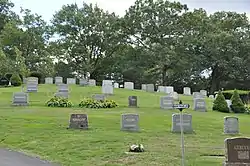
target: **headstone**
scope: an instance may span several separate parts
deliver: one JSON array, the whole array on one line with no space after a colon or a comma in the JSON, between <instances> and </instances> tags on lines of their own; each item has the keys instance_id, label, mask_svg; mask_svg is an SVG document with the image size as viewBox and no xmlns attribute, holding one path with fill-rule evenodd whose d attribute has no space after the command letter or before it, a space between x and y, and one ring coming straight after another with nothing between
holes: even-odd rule
<instances>
[{"instance_id":1,"label":"headstone","mask_svg":"<svg viewBox=\"0 0 250 166\"><path fill-rule=\"evenodd\" d=\"M179 96L177 92L173 92L168 95L171 97L173 97L174 100L179 100Z\"/></svg>"},{"instance_id":2,"label":"headstone","mask_svg":"<svg viewBox=\"0 0 250 166\"><path fill-rule=\"evenodd\" d=\"M129 102L129 107L137 107L137 96L129 96L128 100Z\"/></svg>"},{"instance_id":3,"label":"headstone","mask_svg":"<svg viewBox=\"0 0 250 166\"><path fill-rule=\"evenodd\" d=\"M201 98L204 99L206 97L203 95L199 92L193 92L193 99Z\"/></svg>"},{"instance_id":4,"label":"headstone","mask_svg":"<svg viewBox=\"0 0 250 166\"><path fill-rule=\"evenodd\" d=\"M69 128L76 129L88 129L88 118L87 114L71 114Z\"/></svg>"},{"instance_id":5,"label":"headstone","mask_svg":"<svg viewBox=\"0 0 250 166\"><path fill-rule=\"evenodd\" d=\"M210 99L214 99L215 98L214 95L209 95L209 97Z\"/></svg>"},{"instance_id":6,"label":"headstone","mask_svg":"<svg viewBox=\"0 0 250 166\"><path fill-rule=\"evenodd\" d=\"M190 114L183 114L183 131L187 133L189 133L193 132L192 123L192 115ZM181 132L180 121L180 114L173 114L172 117L172 132Z\"/></svg>"},{"instance_id":7,"label":"headstone","mask_svg":"<svg viewBox=\"0 0 250 166\"><path fill-rule=\"evenodd\" d=\"M147 88L146 84L142 84L141 87L142 90L146 91L146 87Z\"/></svg>"},{"instance_id":8,"label":"headstone","mask_svg":"<svg viewBox=\"0 0 250 166\"><path fill-rule=\"evenodd\" d=\"M149 92L154 92L154 84L146 84L146 91Z\"/></svg>"},{"instance_id":9,"label":"headstone","mask_svg":"<svg viewBox=\"0 0 250 166\"><path fill-rule=\"evenodd\" d=\"M158 86L158 92L163 93L165 93L165 87L163 86Z\"/></svg>"},{"instance_id":10,"label":"headstone","mask_svg":"<svg viewBox=\"0 0 250 166\"><path fill-rule=\"evenodd\" d=\"M249 166L250 164L250 155L249 157L250 151L250 138L229 138L225 140L226 162L225 160L224 166Z\"/></svg>"},{"instance_id":11,"label":"headstone","mask_svg":"<svg viewBox=\"0 0 250 166\"><path fill-rule=\"evenodd\" d=\"M76 84L76 79L74 78L67 78L67 84Z\"/></svg>"},{"instance_id":12,"label":"headstone","mask_svg":"<svg viewBox=\"0 0 250 166\"><path fill-rule=\"evenodd\" d=\"M102 93L104 94L108 94L109 95L113 94L113 84L111 80L103 80L102 85Z\"/></svg>"},{"instance_id":13,"label":"headstone","mask_svg":"<svg viewBox=\"0 0 250 166\"><path fill-rule=\"evenodd\" d=\"M55 77L55 84L62 84L63 82L63 78L61 77Z\"/></svg>"},{"instance_id":14,"label":"headstone","mask_svg":"<svg viewBox=\"0 0 250 166\"><path fill-rule=\"evenodd\" d=\"M29 105L29 97L27 93L21 92L15 92L17 93L13 93L13 96L12 105L19 106L25 106Z\"/></svg>"},{"instance_id":15,"label":"headstone","mask_svg":"<svg viewBox=\"0 0 250 166\"><path fill-rule=\"evenodd\" d=\"M227 134L239 134L239 121L237 117L224 117L224 133Z\"/></svg>"},{"instance_id":16,"label":"headstone","mask_svg":"<svg viewBox=\"0 0 250 166\"><path fill-rule=\"evenodd\" d=\"M160 98L160 107L163 109L167 109L168 110L173 109L174 100L173 97L168 96L164 96Z\"/></svg>"},{"instance_id":17,"label":"headstone","mask_svg":"<svg viewBox=\"0 0 250 166\"><path fill-rule=\"evenodd\" d=\"M232 101L230 100L226 100L228 108L231 109L230 105L231 106L232 105Z\"/></svg>"},{"instance_id":18,"label":"headstone","mask_svg":"<svg viewBox=\"0 0 250 166\"><path fill-rule=\"evenodd\" d=\"M51 77L46 77L45 80L45 84L53 84L53 78Z\"/></svg>"},{"instance_id":19,"label":"headstone","mask_svg":"<svg viewBox=\"0 0 250 166\"><path fill-rule=\"evenodd\" d=\"M90 79L88 84L90 85L88 86L96 86L96 80L92 79Z\"/></svg>"},{"instance_id":20,"label":"headstone","mask_svg":"<svg viewBox=\"0 0 250 166\"><path fill-rule=\"evenodd\" d=\"M38 90L38 78L36 77L28 77L26 81L27 87L27 92L37 92Z\"/></svg>"},{"instance_id":21,"label":"headstone","mask_svg":"<svg viewBox=\"0 0 250 166\"><path fill-rule=\"evenodd\" d=\"M206 112L207 111L206 108L206 104L205 100L200 98L196 98L195 100L194 98L194 110L197 111Z\"/></svg>"},{"instance_id":22,"label":"headstone","mask_svg":"<svg viewBox=\"0 0 250 166\"><path fill-rule=\"evenodd\" d=\"M139 115L137 114L123 114L121 118L121 130L126 131L139 131Z\"/></svg>"},{"instance_id":23,"label":"headstone","mask_svg":"<svg viewBox=\"0 0 250 166\"><path fill-rule=\"evenodd\" d=\"M119 88L119 83L114 83L114 88Z\"/></svg>"},{"instance_id":24,"label":"headstone","mask_svg":"<svg viewBox=\"0 0 250 166\"><path fill-rule=\"evenodd\" d=\"M124 85L124 89L126 89L133 90L134 88L134 83L132 82L125 82Z\"/></svg>"},{"instance_id":25,"label":"headstone","mask_svg":"<svg viewBox=\"0 0 250 166\"><path fill-rule=\"evenodd\" d=\"M174 87L172 86L166 86L165 91L166 89L165 93L169 94L173 92L174 92Z\"/></svg>"},{"instance_id":26,"label":"headstone","mask_svg":"<svg viewBox=\"0 0 250 166\"><path fill-rule=\"evenodd\" d=\"M80 79L79 81L79 85L82 86L87 86L88 84L88 80L86 79Z\"/></svg>"},{"instance_id":27,"label":"headstone","mask_svg":"<svg viewBox=\"0 0 250 166\"><path fill-rule=\"evenodd\" d=\"M207 91L205 90L200 90L200 94L204 96L205 97L207 97Z\"/></svg>"},{"instance_id":28,"label":"headstone","mask_svg":"<svg viewBox=\"0 0 250 166\"><path fill-rule=\"evenodd\" d=\"M68 85L66 84L60 84L56 85L58 86L58 92L67 92L68 94L69 90Z\"/></svg>"},{"instance_id":29,"label":"headstone","mask_svg":"<svg viewBox=\"0 0 250 166\"><path fill-rule=\"evenodd\" d=\"M69 98L69 93L67 92L56 92L54 96L62 98Z\"/></svg>"},{"instance_id":30,"label":"headstone","mask_svg":"<svg viewBox=\"0 0 250 166\"><path fill-rule=\"evenodd\" d=\"M95 94L94 96L93 94L93 99L99 101L104 101L105 99L105 95L103 94Z\"/></svg>"},{"instance_id":31,"label":"headstone","mask_svg":"<svg viewBox=\"0 0 250 166\"><path fill-rule=\"evenodd\" d=\"M189 87L184 87L183 90L183 94L186 95L190 96L191 94L191 88Z\"/></svg>"}]
</instances>

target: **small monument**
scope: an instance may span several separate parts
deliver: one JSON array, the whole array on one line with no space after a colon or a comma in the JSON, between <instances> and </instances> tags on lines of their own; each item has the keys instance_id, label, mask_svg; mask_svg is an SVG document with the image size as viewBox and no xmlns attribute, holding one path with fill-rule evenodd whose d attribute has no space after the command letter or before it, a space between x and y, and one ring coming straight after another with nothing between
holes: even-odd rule
<instances>
[{"instance_id":1,"label":"small monument","mask_svg":"<svg viewBox=\"0 0 250 166\"><path fill-rule=\"evenodd\" d=\"M123 114L121 118L121 130L126 131L139 131L139 115L137 114Z\"/></svg>"},{"instance_id":2,"label":"small monument","mask_svg":"<svg viewBox=\"0 0 250 166\"><path fill-rule=\"evenodd\" d=\"M84 130L88 129L88 118L87 114L71 114L69 128L74 129L86 129Z\"/></svg>"}]
</instances>

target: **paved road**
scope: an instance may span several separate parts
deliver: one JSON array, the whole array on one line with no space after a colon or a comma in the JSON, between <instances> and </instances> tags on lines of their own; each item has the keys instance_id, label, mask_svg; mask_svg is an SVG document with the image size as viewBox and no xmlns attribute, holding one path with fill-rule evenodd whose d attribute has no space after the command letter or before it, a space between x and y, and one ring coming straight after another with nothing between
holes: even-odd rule
<instances>
[{"instance_id":1,"label":"paved road","mask_svg":"<svg viewBox=\"0 0 250 166\"><path fill-rule=\"evenodd\" d=\"M5 149L0 149L0 166L60 166L58 165L53 165L46 161L43 161L39 159L34 157L30 157L24 154L17 152Z\"/></svg>"}]
</instances>

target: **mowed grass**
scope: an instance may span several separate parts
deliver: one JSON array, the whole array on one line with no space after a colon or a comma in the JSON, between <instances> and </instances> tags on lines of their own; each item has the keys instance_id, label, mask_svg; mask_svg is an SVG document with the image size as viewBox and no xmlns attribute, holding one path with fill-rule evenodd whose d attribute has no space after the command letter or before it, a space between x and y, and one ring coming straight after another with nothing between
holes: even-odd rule
<instances>
[{"instance_id":1,"label":"mowed grass","mask_svg":"<svg viewBox=\"0 0 250 166\"><path fill-rule=\"evenodd\" d=\"M0 146L40 156L43 159L49 160L67 166L121 166L125 165L136 166L177 166L181 163L180 134L171 133L171 129L172 113L178 113L178 110L171 111L165 110L161 110L159 107L161 93L150 93L134 90L114 89L114 95L109 97L119 103L119 107L114 109L101 109L97 110L83 109L77 107L81 99L101 92L101 87L80 87L74 84L70 88L70 99L76 106L72 108L49 108L45 106L45 102L53 96L57 89L55 85L39 85L39 93L30 93L30 107L11 107L12 93L17 92L22 88L1 88L0 105ZM183 111L192 114L193 118L193 127L195 134L185 134L185 155L186 165L191 166L221 166L225 157L205 157L208 155L224 155L224 139L232 136L223 135L223 120L224 116L235 116L239 117L240 123L240 136L250 136L249 126L250 126L249 115L229 114L215 112L211 111L212 100L207 99L209 112L196 112L192 110L192 97L180 96L184 103L191 103L191 109ZM140 116L140 127L141 131L137 133L126 132L120 131L120 121L122 113L138 113ZM89 118L89 125L90 129L86 131L74 130L67 130L69 123L69 118L71 113L87 113ZM146 152L139 154L126 154L130 145L136 143L141 143L145 146ZM133 95L138 96L138 109L127 107L128 103L128 96Z\"/></svg>"}]
</instances>

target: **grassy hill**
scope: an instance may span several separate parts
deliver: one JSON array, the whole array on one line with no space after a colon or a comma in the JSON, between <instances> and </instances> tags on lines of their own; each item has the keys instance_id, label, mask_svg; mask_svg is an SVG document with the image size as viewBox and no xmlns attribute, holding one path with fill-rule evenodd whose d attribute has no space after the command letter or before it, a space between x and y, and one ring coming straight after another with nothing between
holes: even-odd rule
<instances>
[{"instance_id":1,"label":"grassy hill","mask_svg":"<svg viewBox=\"0 0 250 166\"><path fill-rule=\"evenodd\" d=\"M96 93L101 93L101 87L80 87L74 84L70 88L70 99L76 106L72 108L49 108L45 106L45 102L53 96L57 89L55 85L39 85L39 92L30 94L30 107L11 107L12 93L20 91L20 87L16 88L0 88L0 146L22 151L31 154L36 154L45 159L57 162L67 166L119 166L123 165L140 166L154 165L161 166L176 166L180 165L181 154L180 147L180 134L175 134L171 133L171 119L173 113L178 113L178 110L170 111L160 109L160 96L165 95L160 93L150 93L134 90L114 89L114 95L108 98L118 101L119 107L114 109L104 109L94 110L78 108L77 106L81 99ZM191 109L184 111L192 114L193 118L193 127L195 134L185 134L185 148L186 161L188 166L220 166L224 160L224 157L207 157L210 155L224 155L224 139L230 137L223 134L223 117L230 115L239 117L240 125L240 136L246 136L250 134L248 127L250 124L249 115L227 114L215 112L211 111L212 100L207 98L208 112L196 112ZM140 116L140 127L141 131L137 133L124 132L120 131L120 121L122 113L138 113ZM89 131L67 130L70 113L87 113L89 118L89 126ZM145 147L146 151L145 153L133 155L125 153L130 145L135 143L142 143ZM133 95L138 96L138 109L127 107L128 103L128 96ZM192 105L192 97L180 96L184 103L188 103Z\"/></svg>"}]
</instances>

